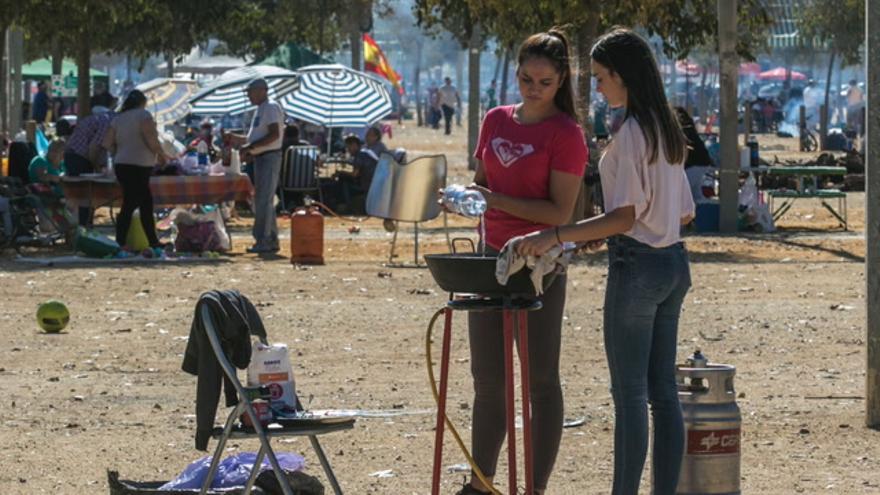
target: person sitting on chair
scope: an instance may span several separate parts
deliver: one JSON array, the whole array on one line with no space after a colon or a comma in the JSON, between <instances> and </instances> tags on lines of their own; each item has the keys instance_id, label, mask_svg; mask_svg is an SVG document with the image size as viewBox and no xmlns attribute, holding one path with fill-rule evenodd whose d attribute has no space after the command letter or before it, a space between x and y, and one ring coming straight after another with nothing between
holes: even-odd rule
<instances>
[{"instance_id":1,"label":"person sitting on chair","mask_svg":"<svg viewBox=\"0 0 880 495\"><path fill-rule=\"evenodd\" d=\"M388 153L389 151L387 147L382 140L382 134L381 129L375 126L371 126L365 133L366 148L373 152L377 157L384 153Z\"/></svg>"},{"instance_id":2,"label":"person sitting on chair","mask_svg":"<svg viewBox=\"0 0 880 495\"><path fill-rule=\"evenodd\" d=\"M65 147L65 142L62 140L54 140L50 144L45 157L38 155L33 158L28 168L29 182L32 184L40 184L51 190L54 196L58 198L63 198L63 192L60 185L62 173L64 175L65 168L63 160Z\"/></svg>"},{"instance_id":3,"label":"person sitting on chair","mask_svg":"<svg viewBox=\"0 0 880 495\"><path fill-rule=\"evenodd\" d=\"M300 138L301 135L299 126L291 121L286 123L283 134L282 143L282 150L286 150L291 146L307 146L312 144Z\"/></svg>"},{"instance_id":4,"label":"person sitting on chair","mask_svg":"<svg viewBox=\"0 0 880 495\"><path fill-rule=\"evenodd\" d=\"M337 172L336 176L340 183L344 203L351 209L351 199L357 195L365 195L369 189L378 160L374 152L364 147L360 138L355 135L349 135L344 138L344 142L349 162L354 169L350 172Z\"/></svg>"},{"instance_id":5,"label":"person sitting on chair","mask_svg":"<svg viewBox=\"0 0 880 495\"><path fill-rule=\"evenodd\" d=\"M64 140L53 140L50 144L45 157L38 155L32 159L28 171L30 182L28 189L35 197L33 205L39 213L40 230L47 233L57 232L66 236L72 233L71 229L76 226L76 222L68 212L64 202L63 191L60 184L61 176L65 174L65 165L63 161L65 145Z\"/></svg>"}]
</instances>

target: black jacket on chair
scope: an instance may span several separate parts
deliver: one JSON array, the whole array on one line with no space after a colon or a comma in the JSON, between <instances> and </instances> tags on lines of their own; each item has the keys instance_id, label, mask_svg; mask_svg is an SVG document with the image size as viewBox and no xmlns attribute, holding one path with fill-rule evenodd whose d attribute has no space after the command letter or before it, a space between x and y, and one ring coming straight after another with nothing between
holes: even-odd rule
<instances>
[{"instance_id":1,"label":"black jacket on chair","mask_svg":"<svg viewBox=\"0 0 880 495\"><path fill-rule=\"evenodd\" d=\"M201 295L197 304L182 365L183 371L198 376L196 400L196 416L197 426L195 441L197 450L206 450L212 431L222 383L224 387L227 407L237 404L238 400L235 388L223 371L212 349L206 333L205 323L202 318L201 309L205 304L209 308L212 322L226 358L237 368L246 370L251 358L251 335L266 338L266 332L259 315L251 302L236 290L227 291L208 291Z\"/></svg>"}]
</instances>

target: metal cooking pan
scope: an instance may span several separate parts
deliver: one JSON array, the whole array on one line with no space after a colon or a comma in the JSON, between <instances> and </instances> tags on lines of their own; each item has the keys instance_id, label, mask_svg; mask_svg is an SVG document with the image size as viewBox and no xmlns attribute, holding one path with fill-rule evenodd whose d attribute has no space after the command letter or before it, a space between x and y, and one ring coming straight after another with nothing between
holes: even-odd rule
<instances>
[{"instance_id":1,"label":"metal cooking pan","mask_svg":"<svg viewBox=\"0 0 880 495\"><path fill-rule=\"evenodd\" d=\"M495 274L497 256L493 255L482 256L476 252L462 253L455 252L451 253L424 255L427 265L436 283L446 292L465 293L496 297L517 295L534 297L535 290L530 277L531 272L530 268L524 268L509 278L507 285L500 285L497 281ZM543 283L544 291L548 288L556 278L556 272L554 271L544 276ZM453 246L457 242L463 239L454 239ZM464 240L469 242L474 245L468 238Z\"/></svg>"}]
</instances>

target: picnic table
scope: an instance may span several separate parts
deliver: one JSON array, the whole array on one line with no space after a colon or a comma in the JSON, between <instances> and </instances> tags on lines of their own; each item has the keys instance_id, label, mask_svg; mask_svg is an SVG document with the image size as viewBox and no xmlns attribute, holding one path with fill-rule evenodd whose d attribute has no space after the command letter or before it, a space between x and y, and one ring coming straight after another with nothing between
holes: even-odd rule
<instances>
[{"instance_id":1,"label":"picnic table","mask_svg":"<svg viewBox=\"0 0 880 495\"><path fill-rule=\"evenodd\" d=\"M837 189L823 189L819 187L818 180L819 176L846 176L846 167L820 166L772 166L767 169L767 174L794 176L797 183L796 189L776 189L768 191L770 209L772 213L774 222L788 212L796 200L801 199L818 198L821 203L840 223L844 230L848 230L846 193ZM828 199L838 199L838 204L836 210L828 203ZM781 200L779 206L774 209L774 201L777 197Z\"/></svg>"},{"instance_id":2,"label":"picnic table","mask_svg":"<svg viewBox=\"0 0 880 495\"><path fill-rule=\"evenodd\" d=\"M224 202L249 199L253 193L253 187L247 175L200 175L196 176L154 176L149 179L154 205L201 204L215 204ZM114 177L102 176L80 176L78 177L63 177L61 183L65 197L69 204L87 206L94 208L105 206L121 205L122 193L121 187Z\"/></svg>"}]
</instances>

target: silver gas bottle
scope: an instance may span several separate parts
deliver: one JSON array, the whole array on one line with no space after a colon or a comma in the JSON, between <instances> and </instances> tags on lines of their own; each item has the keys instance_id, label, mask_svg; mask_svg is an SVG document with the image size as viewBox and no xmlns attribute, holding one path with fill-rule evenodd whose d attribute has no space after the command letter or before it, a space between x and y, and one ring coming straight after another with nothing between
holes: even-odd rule
<instances>
[{"instance_id":1,"label":"silver gas bottle","mask_svg":"<svg viewBox=\"0 0 880 495\"><path fill-rule=\"evenodd\" d=\"M684 418L686 434L685 450L677 492L680 495L740 495L741 435L741 414L735 400L734 381L735 367L727 364L710 363L698 350L683 364L677 366L678 391Z\"/></svg>"}]
</instances>

